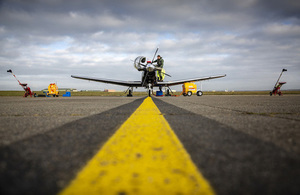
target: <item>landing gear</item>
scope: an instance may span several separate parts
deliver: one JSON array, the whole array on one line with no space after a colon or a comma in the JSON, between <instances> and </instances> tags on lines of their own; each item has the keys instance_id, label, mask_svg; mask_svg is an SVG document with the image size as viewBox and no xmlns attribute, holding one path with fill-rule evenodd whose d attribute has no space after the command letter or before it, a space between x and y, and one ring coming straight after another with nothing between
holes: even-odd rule
<instances>
[{"instance_id":1,"label":"landing gear","mask_svg":"<svg viewBox=\"0 0 300 195\"><path fill-rule=\"evenodd\" d=\"M134 88L130 87L124 92L126 93L128 91L127 97L132 97L133 95L132 96L133 89Z\"/></svg>"},{"instance_id":2,"label":"landing gear","mask_svg":"<svg viewBox=\"0 0 300 195\"><path fill-rule=\"evenodd\" d=\"M127 95L127 97L132 97L133 95L132 94L132 90L130 88L129 91Z\"/></svg>"},{"instance_id":3,"label":"landing gear","mask_svg":"<svg viewBox=\"0 0 300 195\"><path fill-rule=\"evenodd\" d=\"M151 97L152 92L153 88L152 84L150 83L148 83L148 88L147 86L148 90L148 97Z\"/></svg>"},{"instance_id":4,"label":"landing gear","mask_svg":"<svg viewBox=\"0 0 300 195\"><path fill-rule=\"evenodd\" d=\"M162 87L163 86L159 85L159 90L162 91Z\"/></svg>"},{"instance_id":5,"label":"landing gear","mask_svg":"<svg viewBox=\"0 0 300 195\"><path fill-rule=\"evenodd\" d=\"M167 88L165 96L171 96L169 88L168 90Z\"/></svg>"}]
</instances>

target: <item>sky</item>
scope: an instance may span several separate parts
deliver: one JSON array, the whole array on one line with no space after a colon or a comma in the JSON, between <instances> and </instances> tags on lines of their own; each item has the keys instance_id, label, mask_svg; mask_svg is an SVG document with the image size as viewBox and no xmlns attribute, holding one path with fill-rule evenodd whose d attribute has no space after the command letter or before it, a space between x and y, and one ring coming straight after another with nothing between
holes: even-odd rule
<instances>
[{"instance_id":1,"label":"sky","mask_svg":"<svg viewBox=\"0 0 300 195\"><path fill-rule=\"evenodd\" d=\"M79 90L102 90L107 89L126 90L126 87L70 78L73 75L97 77L129 81L141 79L141 73L134 69L132 60L139 56L145 56L148 60L152 60L156 48L165 61L164 68L172 77L166 77L165 81L177 80L226 74L225 78L201 82L203 91L220 90L272 90L283 68L288 70L282 74L281 81L288 82L281 89L300 89L300 1L294 0L200 0L149 0L145 1L135 0L74 0L70 1L66 0L0 0L0 90L22 90L13 76L6 71L10 68L22 83L27 83L32 90L37 91L47 88L50 83L57 83L59 88L75 88ZM181 85L174 88L180 91Z\"/></svg>"}]
</instances>

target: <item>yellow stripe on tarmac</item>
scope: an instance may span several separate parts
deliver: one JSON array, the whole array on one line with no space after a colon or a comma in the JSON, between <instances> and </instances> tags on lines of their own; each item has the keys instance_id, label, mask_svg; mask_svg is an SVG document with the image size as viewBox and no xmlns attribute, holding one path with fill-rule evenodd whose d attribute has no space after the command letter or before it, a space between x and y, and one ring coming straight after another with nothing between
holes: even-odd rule
<instances>
[{"instance_id":1,"label":"yellow stripe on tarmac","mask_svg":"<svg viewBox=\"0 0 300 195\"><path fill-rule=\"evenodd\" d=\"M213 190L209 184L199 172L177 137L150 97L148 97L101 149L87 164L78 174L68 187L63 190L60 195L83 194L112 194L116 195L141 194L206 194L214 194Z\"/></svg>"}]
</instances>

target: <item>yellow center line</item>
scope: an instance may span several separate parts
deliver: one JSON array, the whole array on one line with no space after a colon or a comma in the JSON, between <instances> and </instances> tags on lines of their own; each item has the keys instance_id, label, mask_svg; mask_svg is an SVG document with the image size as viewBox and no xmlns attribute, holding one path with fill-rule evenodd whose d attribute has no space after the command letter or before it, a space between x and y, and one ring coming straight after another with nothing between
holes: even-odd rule
<instances>
[{"instance_id":1,"label":"yellow center line","mask_svg":"<svg viewBox=\"0 0 300 195\"><path fill-rule=\"evenodd\" d=\"M150 97L148 96L140 106L106 143L101 149L87 164L78 174L74 180L60 193L61 195L80 194L118 194L116 195L140 194L214 194L213 189L194 165L190 157L171 128Z\"/></svg>"}]
</instances>

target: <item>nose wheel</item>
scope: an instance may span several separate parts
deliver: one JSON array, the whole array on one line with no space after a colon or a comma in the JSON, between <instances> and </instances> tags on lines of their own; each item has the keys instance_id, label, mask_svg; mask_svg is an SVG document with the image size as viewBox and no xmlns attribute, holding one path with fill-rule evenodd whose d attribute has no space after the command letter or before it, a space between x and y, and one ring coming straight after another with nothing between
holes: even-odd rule
<instances>
[{"instance_id":1,"label":"nose wheel","mask_svg":"<svg viewBox=\"0 0 300 195\"><path fill-rule=\"evenodd\" d=\"M152 92L152 88L153 88L151 83L149 83L147 89L148 87L148 97L151 97Z\"/></svg>"}]
</instances>

